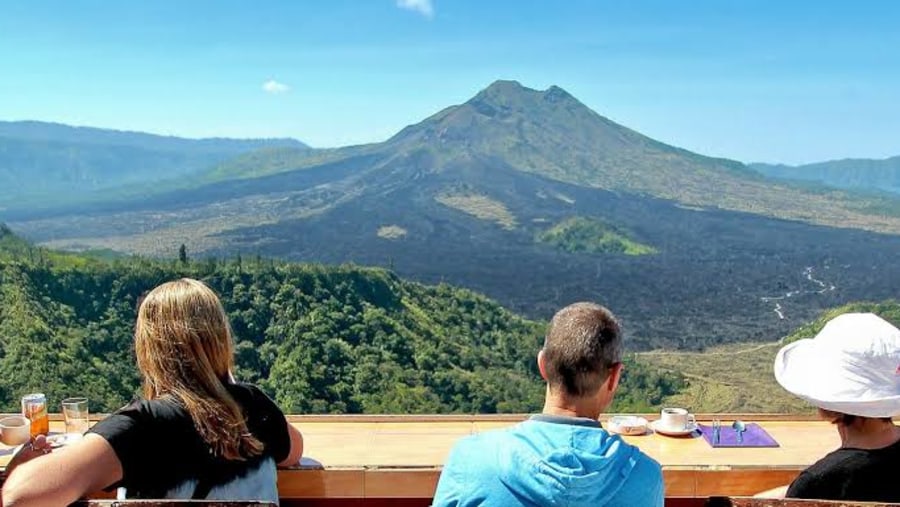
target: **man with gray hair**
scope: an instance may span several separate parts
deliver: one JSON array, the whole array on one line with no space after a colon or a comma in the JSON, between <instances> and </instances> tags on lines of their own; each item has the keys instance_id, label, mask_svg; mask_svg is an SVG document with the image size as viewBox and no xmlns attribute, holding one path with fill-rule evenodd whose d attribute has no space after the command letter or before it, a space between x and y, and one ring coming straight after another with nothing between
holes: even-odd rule
<instances>
[{"instance_id":1,"label":"man with gray hair","mask_svg":"<svg viewBox=\"0 0 900 507\"><path fill-rule=\"evenodd\" d=\"M611 404L622 373L622 338L618 322L606 308L592 303L575 303L559 311L551 321L543 348L537 355L538 368L547 385L543 412L511 428L477 434L460 440L453 449L442 471L433 503L434 507L567 505L572 507L627 506L663 506L664 488L659 464L617 436L608 434L598 422L599 415Z\"/></svg>"}]
</instances>

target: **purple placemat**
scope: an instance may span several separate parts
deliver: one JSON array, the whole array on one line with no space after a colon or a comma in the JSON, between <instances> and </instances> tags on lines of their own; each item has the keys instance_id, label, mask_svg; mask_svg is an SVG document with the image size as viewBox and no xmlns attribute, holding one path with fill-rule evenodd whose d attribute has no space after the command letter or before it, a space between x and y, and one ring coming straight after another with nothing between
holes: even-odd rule
<instances>
[{"instance_id":1,"label":"purple placemat","mask_svg":"<svg viewBox=\"0 0 900 507\"><path fill-rule=\"evenodd\" d=\"M713 443L713 427L709 425L699 424L701 434L706 441L713 447L779 447L779 444L761 427L755 423L750 423L746 425L746 430L743 434L743 442L738 444L736 431L732 428L730 424L724 425L720 428L720 438L718 443Z\"/></svg>"}]
</instances>

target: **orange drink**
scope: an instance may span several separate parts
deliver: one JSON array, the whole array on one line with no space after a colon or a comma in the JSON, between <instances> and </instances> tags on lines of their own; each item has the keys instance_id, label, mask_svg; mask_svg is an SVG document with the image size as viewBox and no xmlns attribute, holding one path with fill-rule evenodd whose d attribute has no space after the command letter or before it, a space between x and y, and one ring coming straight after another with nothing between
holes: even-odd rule
<instances>
[{"instance_id":1,"label":"orange drink","mask_svg":"<svg viewBox=\"0 0 900 507\"><path fill-rule=\"evenodd\" d=\"M31 421L31 436L34 437L38 435L45 435L49 434L49 420L46 396L42 393L28 394L22 398L22 414Z\"/></svg>"}]
</instances>

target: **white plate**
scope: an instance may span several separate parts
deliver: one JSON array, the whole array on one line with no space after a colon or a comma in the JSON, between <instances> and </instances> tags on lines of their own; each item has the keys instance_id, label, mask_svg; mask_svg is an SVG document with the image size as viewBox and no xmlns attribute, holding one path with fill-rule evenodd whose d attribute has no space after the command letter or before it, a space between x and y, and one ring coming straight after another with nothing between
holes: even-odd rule
<instances>
[{"instance_id":1,"label":"white plate","mask_svg":"<svg viewBox=\"0 0 900 507\"><path fill-rule=\"evenodd\" d=\"M607 421L607 425L610 432L626 435L641 435L646 433L648 424L647 420L642 417L637 417L629 416L625 417L621 416L614 416ZM627 420L628 424L626 425L617 424L617 419Z\"/></svg>"},{"instance_id":2,"label":"white plate","mask_svg":"<svg viewBox=\"0 0 900 507\"><path fill-rule=\"evenodd\" d=\"M83 438L83 436L79 434L55 434L47 437L47 442L50 444L51 448L57 448L65 446L73 443Z\"/></svg>"},{"instance_id":3,"label":"white plate","mask_svg":"<svg viewBox=\"0 0 900 507\"><path fill-rule=\"evenodd\" d=\"M683 429L678 429L668 428L659 424L659 420L650 423L650 427L654 432L671 436L681 436L688 435L699 429L699 426L695 423Z\"/></svg>"}]
</instances>

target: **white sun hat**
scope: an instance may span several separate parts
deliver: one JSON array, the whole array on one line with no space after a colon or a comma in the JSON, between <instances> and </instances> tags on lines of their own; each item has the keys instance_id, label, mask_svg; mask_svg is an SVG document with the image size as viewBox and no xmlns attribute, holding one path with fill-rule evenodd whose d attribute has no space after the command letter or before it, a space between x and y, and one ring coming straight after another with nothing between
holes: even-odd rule
<instances>
[{"instance_id":1,"label":"white sun hat","mask_svg":"<svg viewBox=\"0 0 900 507\"><path fill-rule=\"evenodd\" d=\"M803 339L783 347L777 355L774 365L775 378L786 390L821 408L846 414L867 417L892 417L900 414L900 330L872 313L847 313L831 319L813 339Z\"/></svg>"}]
</instances>

